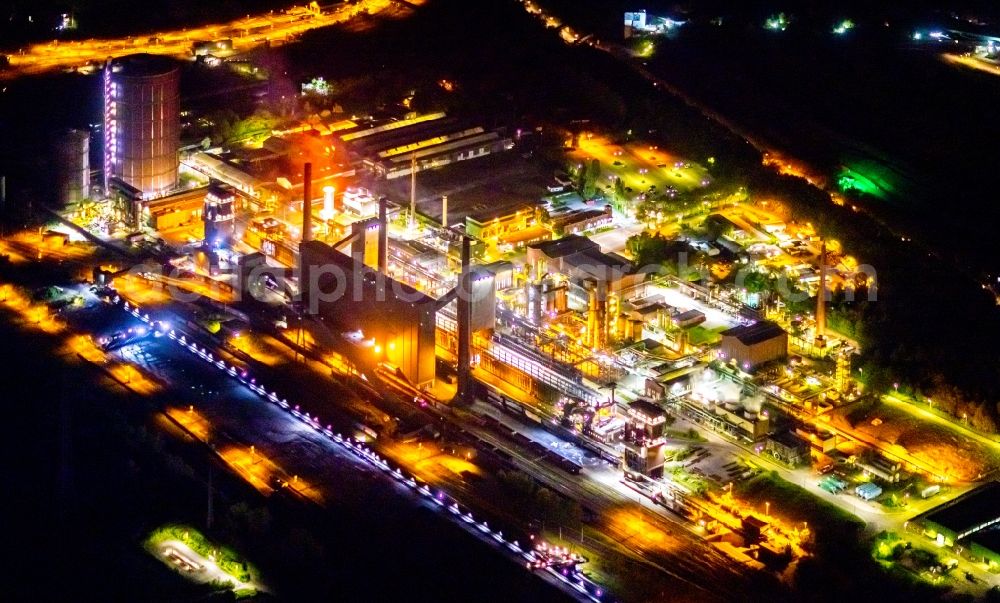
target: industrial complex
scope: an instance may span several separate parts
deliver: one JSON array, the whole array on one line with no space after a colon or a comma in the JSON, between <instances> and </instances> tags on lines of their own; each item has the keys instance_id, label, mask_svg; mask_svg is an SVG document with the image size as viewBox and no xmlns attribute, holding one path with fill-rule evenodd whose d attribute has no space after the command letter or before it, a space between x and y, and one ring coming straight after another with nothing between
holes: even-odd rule
<instances>
[{"instance_id":1,"label":"industrial complex","mask_svg":"<svg viewBox=\"0 0 1000 603\"><path fill-rule=\"evenodd\" d=\"M409 494L583 602L606 599L597 573L577 571L589 556L616 555L661 569L694 551L712 567L767 572L780 583L819 550L810 495L838 514L862 519L858 529L908 542L873 557L917 565L911 548L932 550L943 562L913 572L961 571L969 584L992 584L1000 568L1000 464L991 461L997 441L946 415L942 405L897 383L873 395L880 375L865 375L858 360L867 335L848 322L842 304L876 291L875 270L772 198L724 180L714 157L683 158L642 132L611 133L585 119L555 124L455 110L413 109L412 96L359 111L324 99L332 84L320 77L295 85L268 111L264 94L249 99L251 118L202 110L184 96L182 73L192 65L258 74L254 56L236 55L242 35L188 42L189 65L162 53L117 53L97 66L102 122L57 133L51 153L57 177L43 227L7 237L0 247L13 263L50 262L74 270L73 282L34 290L16 310L60 334L67 323L82 332L66 349L142 397L194 375L173 351L308 427L308 432ZM252 437L224 437L208 417L249 425L252 410L223 408L219 387L191 380L199 400L166 417L171 428L190 435L265 497L277 493L322 506L334 497L306 475L328 448L275 444L275 449L309 457L296 471L265 460ZM684 22L638 10L625 13L626 38L667 35ZM268 18L277 24L324 19L332 9L314 4ZM571 45L584 42L531 2L520 2ZM508 534L478 518L496 512ZM915 435L914 423L934 426L933 436ZM445 78L436 92L451 95L456 85ZM74 319L80 306L100 317ZM336 8L339 20L362 10ZM555 534L569 549L543 543Z\"/></svg>"}]
</instances>

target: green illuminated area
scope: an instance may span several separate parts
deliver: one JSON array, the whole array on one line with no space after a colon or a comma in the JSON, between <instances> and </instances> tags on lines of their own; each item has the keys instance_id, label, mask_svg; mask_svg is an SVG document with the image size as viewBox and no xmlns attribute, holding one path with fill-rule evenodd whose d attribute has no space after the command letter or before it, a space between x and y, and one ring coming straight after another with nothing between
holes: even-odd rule
<instances>
[{"instance_id":1,"label":"green illuminated area","mask_svg":"<svg viewBox=\"0 0 1000 603\"><path fill-rule=\"evenodd\" d=\"M642 58L648 58L652 56L656 49L656 45L653 39L647 36L638 36L633 38L629 42L630 48L635 55Z\"/></svg>"},{"instance_id":2,"label":"green illuminated area","mask_svg":"<svg viewBox=\"0 0 1000 603\"><path fill-rule=\"evenodd\" d=\"M855 164L843 167L837 177L837 186L840 191L845 193L854 191L879 198L884 200L890 195L895 193L895 185L886 171L876 166Z\"/></svg>"},{"instance_id":3,"label":"green illuminated area","mask_svg":"<svg viewBox=\"0 0 1000 603\"><path fill-rule=\"evenodd\" d=\"M765 28L774 31L785 31L790 21L784 13L779 13L770 17L765 22Z\"/></svg>"},{"instance_id":4,"label":"green illuminated area","mask_svg":"<svg viewBox=\"0 0 1000 603\"><path fill-rule=\"evenodd\" d=\"M154 530L145 541L145 547L152 555L191 581L210 584L220 589L231 591L236 598L255 596L259 590L257 582L257 570L232 549L214 544L199 531L190 526L170 524Z\"/></svg>"},{"instance_id":5,"label":"green illuminated area","mask_svg":"<svg viewBox=\"0 0 1000 603\"><path fill-rule=\"evenodd\" d=\"M854 22L848 19L845 19L835 26L832 33L839 35L843 35L855 27Z\"/></svg>"}]
</instances>

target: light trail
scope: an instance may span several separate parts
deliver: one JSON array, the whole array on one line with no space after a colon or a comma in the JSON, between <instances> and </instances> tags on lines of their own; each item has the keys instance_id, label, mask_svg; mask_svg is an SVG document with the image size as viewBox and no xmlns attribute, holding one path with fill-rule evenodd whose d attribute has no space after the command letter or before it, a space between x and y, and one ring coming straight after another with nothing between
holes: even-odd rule
<instances>
[{"instance_id":1,"label":"light trail","mask_svg":"<svg viewBox=\"0 0 1000 603\"><path fill-rule=\"evenodd\" d=\"M940 57L943 61L952 65L972 69L996 76L1000 76L1000 64L994 63L972 56L944 53Z\"/></svg>"}]
</instances>

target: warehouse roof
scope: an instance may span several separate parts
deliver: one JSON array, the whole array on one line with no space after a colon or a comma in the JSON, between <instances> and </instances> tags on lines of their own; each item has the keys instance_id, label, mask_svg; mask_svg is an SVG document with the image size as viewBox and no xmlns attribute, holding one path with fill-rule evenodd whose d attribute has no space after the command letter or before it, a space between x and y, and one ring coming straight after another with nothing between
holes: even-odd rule
<instances>
[{"instance_id":1,"label":"warehouse roof","mask_svg":"<svg viewBox=\"0 0 1000 603\"><path fill-rule=\"evenodd\" d=\"M742 325L734 327L722 332L722 337L734 337L745 345L752 345L773 339L787 333L776 323L769 321L761 321L750 325Z\"/></svg>"},{"instance_id":2,"label":"warehouse roof","mask_svg":"<svg viewBox=\"0 0 1000 603\"><path fill-rule=\"evenodd\" d=\"M572 234L555 240L540 242L529 245L530 248L538 250L545 255L552 259L563 257L586 250L597 248L599 249L599 245L588 238L580 235Z\"/></svg>"},{"instance_id":3,"label":"warehouse roof","mask_svg":"<svg viewBox=\"0 0 1000 603\"><path fill-rule=\"evenodd\" d=\"M1000 482L991 482L933 511L925 516L927 520L951 530L960 536L991 522L1000 519Z\"/></svg>"}]
</instances>

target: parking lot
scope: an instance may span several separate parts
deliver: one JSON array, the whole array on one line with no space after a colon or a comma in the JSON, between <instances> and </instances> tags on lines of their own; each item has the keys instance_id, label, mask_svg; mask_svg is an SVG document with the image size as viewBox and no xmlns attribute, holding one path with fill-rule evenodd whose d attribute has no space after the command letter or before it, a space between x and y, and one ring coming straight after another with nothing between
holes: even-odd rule
<instances>
[{"instance_id":1,"label":"parking lot","mask_svg":"<svg viewBox=\"0 0 1000 603\"><path fill-rule=\"evenodd\" d=\"M672 154L657 145L635 142L619 145L602 136L587 134L580 138L579 147L569 153L572 159L582 162L597 159L601 165L601 186L610 188L616 178L621 178L627 191L636 195L649 192L665 193L672 189L681 192L688 192L710 186L711 180L706 169L691 160Z\"/></svg>"}]
</instances>

